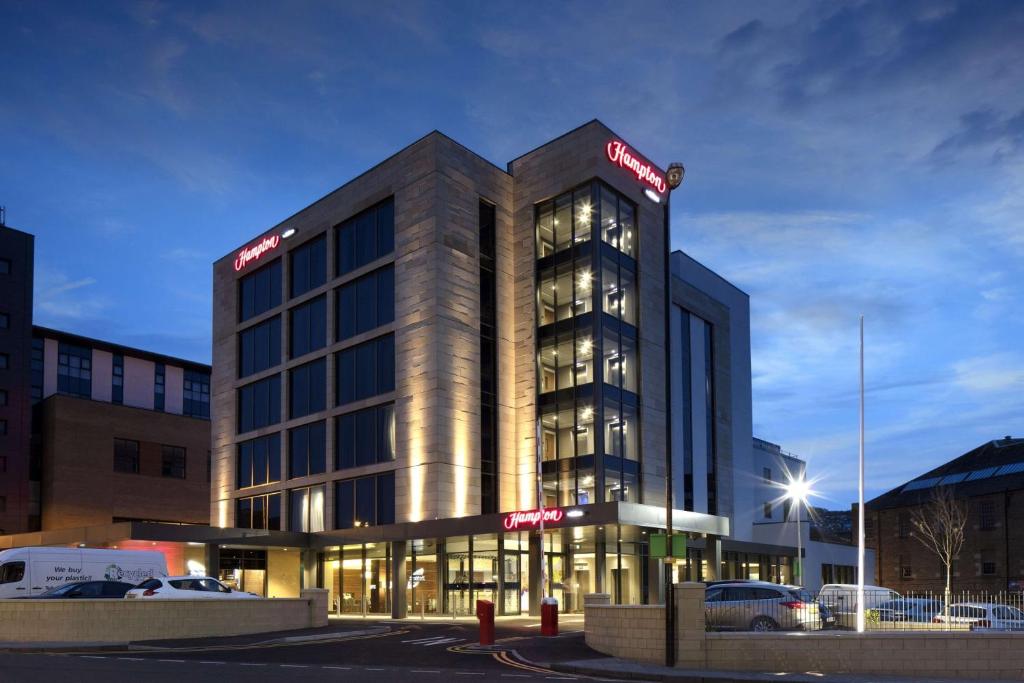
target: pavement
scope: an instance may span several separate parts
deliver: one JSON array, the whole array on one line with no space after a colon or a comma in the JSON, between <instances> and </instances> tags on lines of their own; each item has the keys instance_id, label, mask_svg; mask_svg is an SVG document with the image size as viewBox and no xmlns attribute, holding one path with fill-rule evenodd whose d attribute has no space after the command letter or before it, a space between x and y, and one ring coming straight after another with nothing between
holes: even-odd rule
<instances>
[{"instance_id":1,"label":"pavement","mask_svg":"<svg viewBox=\"0 0 1024 683\"><path fill-rule=\"evenodd\" d=\"M631 680L712 683L780 681L801 683L908 683L912 679L808 673L690 671L638 663L610 657L589 649L584 642L582 616L562 615L558 637L540 637L538 620L529 618L501 618L496 621L496 645L479 647L476 619L424 619L334 618L327 627L221 638L152 641L94 646L63 643L45 649L37 645L0 652L0 679L1 683L47 680L62 680L103 683L146 681L151 683L222 683L226 680L266 681L286 679L301 681L406 681L449 683L475 679L516 683L520 680ZM913 679L916 683L948 683L949 679Z\"/></svg>"}]
</instances>

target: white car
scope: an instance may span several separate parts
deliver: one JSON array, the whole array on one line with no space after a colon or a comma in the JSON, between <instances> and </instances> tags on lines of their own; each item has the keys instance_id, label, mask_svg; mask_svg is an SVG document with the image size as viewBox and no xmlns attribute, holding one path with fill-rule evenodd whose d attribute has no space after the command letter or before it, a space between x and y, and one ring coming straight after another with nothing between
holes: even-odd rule
<instances>
[{"instance_id":1,"label":"white car","mask_svg":"<svg viewBox=\"0 0 1024 683\"><path fill-rule=\"evenodd\" d=\"M949 615L948 620L944 613L940 613L933 617L933 623L967 624L972 630L979 629L985 629L1005 631L1024 631L1024 612L1015 607L993 603L959 603L949 605Z\"/></svg>"},{"instance_id":2,"label":"white car","mask_svg":"<svg viewBox=\"0 0 1024 683\"><path fill-rule=\"evenodd\" d=\"M178 576L173 577L150 578L127 592L124 597L130 599L259 599L259 596L252 593L232 590L216 579L202 576Z\"/></svg>"}]
</instances>

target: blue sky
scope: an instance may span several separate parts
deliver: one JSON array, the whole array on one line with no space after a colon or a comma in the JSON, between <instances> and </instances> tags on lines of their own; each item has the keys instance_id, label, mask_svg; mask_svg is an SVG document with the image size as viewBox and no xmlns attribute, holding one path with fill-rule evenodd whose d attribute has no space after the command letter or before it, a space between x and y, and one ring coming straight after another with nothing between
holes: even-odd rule
<instances>
[{"instance_id":1,"label":"blue sky","mask_svg":"<svg viewBox=\"0 0 1024 683\"><path fill-rule=\"evenodd\" d=\"M432 129L438 128L499 165L590 118L600 118L648 156L685 162L688 176L673 203L673 242L751 294L755 433L808 459L827 507L846 507L856 494L858 314L867 316L868 486L874 495L991 438L1024 432L1024 131L1024 5L1017 2L478 3L381 2L370 3L173 2L107 3L5 2L0 9L0 203L8 207L8 224L36 234L36 322L202 361L210 358L211 261L306 205Z\"/></svg>"}]
</instances>

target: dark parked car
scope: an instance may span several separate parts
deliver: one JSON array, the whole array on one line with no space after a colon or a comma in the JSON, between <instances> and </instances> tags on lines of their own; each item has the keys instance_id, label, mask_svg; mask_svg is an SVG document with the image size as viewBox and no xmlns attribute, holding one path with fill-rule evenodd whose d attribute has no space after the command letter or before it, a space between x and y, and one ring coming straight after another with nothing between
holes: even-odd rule
<instances>
[{"instance_id":1,"label":"dark parked car","mask_svg":"<svg viewBox=\"0 0 1024 683\"><path fill-rule=\"evenodd\" d=\"M38 596L37 599L76 599L99 598L119 599L123 598L126 592L134 587L134 584L114 581L87 581L67 584L53 589Z\"/></svg>"}]
</instances>

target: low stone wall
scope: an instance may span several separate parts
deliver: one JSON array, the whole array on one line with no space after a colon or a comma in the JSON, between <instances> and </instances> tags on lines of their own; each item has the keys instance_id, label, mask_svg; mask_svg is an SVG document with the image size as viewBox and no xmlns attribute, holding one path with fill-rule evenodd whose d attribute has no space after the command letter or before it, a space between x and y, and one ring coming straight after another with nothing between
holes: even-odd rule
<instances>
[{"instance_id":1,"label":"low stone wall","mask_svg":"<svg viewBox=\"0 0 1024 683\"><path fill-rule=\"evenodd\" d=\"M121 642L181 638L226 636L327 626L328 620L327 591L323 589L304 589L300 598L252 600L156 600L102 599L55 600L47 599L16 599L0 600L0 642Z\"/></svg>"},{"instance_id":2,"label":"low stone wall","mask_svg":"<svg viewBox=\"0 0 1024 683\"><path fill-rule=\"evenodd\" d=\"M973 679L1020 679L1024 668L1024 633L962 632L869 632L860 634L848 631L741 633L707 633L704 624L704 584L676 584L677 619L676 664L679 668L730 671L839 673ZM664 608L660 606L611 606L606 594L595 594L585 599L585 621L586 643L593 649L614 656L648 663L663 664L665 635Z\"/></svg>"}]
</instances>

